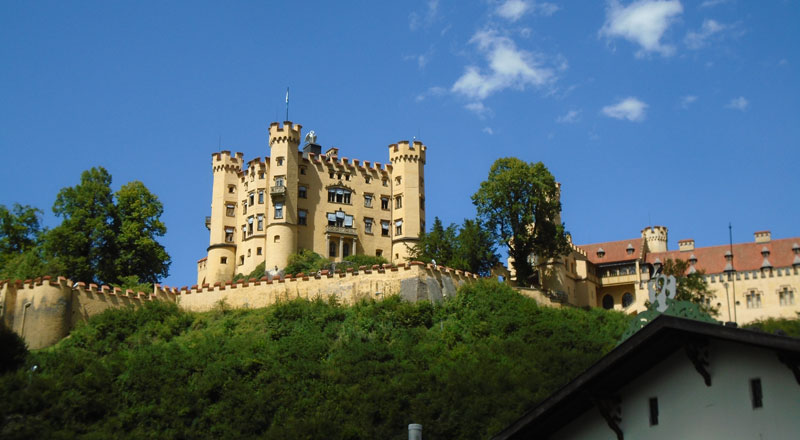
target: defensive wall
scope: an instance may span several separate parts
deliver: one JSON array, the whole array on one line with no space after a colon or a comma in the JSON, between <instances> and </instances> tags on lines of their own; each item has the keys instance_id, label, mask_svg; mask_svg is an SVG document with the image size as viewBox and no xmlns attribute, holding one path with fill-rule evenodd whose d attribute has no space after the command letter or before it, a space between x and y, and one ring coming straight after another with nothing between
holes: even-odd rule
<instances>
[{"instance_id":1,"label":"defensive wall","mask_svg":"<svg viewBox=\"0 0 800 440\"><path fill-rule=\"evenodd\" d=\"M233 308L262 308L283 300L325 298L336 297L341 303L352 304L364 298L379 299L393 294L412 302L423 300L437 301L455 294L459 286L478 279L477 275L459 270L417 262L411 262L404 265L362 266L357 270L350 268L340 274L323 271L313 274L300 274L272 279L265 278L178 288L155 285L153 292L138 292L72 281L63 277L45 277L22 281L0 281L0 318L6 326L22 336L31 350L51 346L65 337L80 323L110 308L137 307L147 301L172 301L184 310L198 312L209 311L222 302Z\"/></svg>"}]
</instances>

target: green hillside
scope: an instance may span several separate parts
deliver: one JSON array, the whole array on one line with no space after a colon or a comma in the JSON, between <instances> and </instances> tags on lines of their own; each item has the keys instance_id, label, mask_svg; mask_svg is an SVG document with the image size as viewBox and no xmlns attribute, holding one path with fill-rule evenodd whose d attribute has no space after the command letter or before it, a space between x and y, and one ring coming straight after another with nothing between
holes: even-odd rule
<instances>
[{"instance_id":1,"label":"green hillside","mask_svg":"<svg viewBox=\"0 0 800 440\"><path fill-rule=\"evenodd\" d=\"M140 310L113 310L98 316L53 348L28 354L24 367L0 376L0 438L145 438L406 439L408 423L423 423L425 439L488 438L612 349L628 322L623 314L601 310L539 308L534 301L497 282L481 282L461 289L459 295L440 304L403 302L397 297L345 306L325 301L293 301L258 310L230 310L223 304L210 313L186 313L169 304L155 302Z\"/></svg>"}]
</instances>

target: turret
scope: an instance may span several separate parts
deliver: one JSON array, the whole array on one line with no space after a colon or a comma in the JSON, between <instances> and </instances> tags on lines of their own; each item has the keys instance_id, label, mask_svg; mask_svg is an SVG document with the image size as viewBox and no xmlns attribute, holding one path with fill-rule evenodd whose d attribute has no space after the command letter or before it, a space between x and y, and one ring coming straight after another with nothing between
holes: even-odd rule
<instances>
[{"instance_id":1,"label":"turret","mask_svg":"<svg viewBox=\"0 0 800 440\"><path fill-rule=\"evenodd\" d=\"M208 225L210 233L210 239L206 264L205 276L200 276L198 280L200 284L229 281L234 276L236 248L235 231L237 223L237 203L239 187L238 183L243 161L243 153L236 152L233 156L230 151L224 151L212 154L212 164L213 176L211 214Z\"/></svg>"},{"instance_id":2,"label":"turret","mask_svg":"<svg viewBox=\"0 0 800 440\"><path fill-rule=\"evenodd\" d=\"M298 150L301 137L302 126L286 120L282 126L276 122L271 124L269 128L270 161L267 186L269 187L269 206L267 210L266 247L266 269L282 268L286 266L289 255L297 249L297 210L299 157Z\"/></svg>"},{"instance_id":3,"label":"turret","mask_svg":"<svg viewBox=\"0 0 800 440\"><path fill-rule=\"evenodd\" d=\"M666 227L662 226L648 226L641 231L641 235L645 240L649 252L667 252L667 242L668 232Z\"/></svg>"},{"instance_id":4,"label":"turret","mask_svg":"<svg viewBox=\"0 0 800 440\"><path fill-rule=\"evenodd\" d=\"M391 226L392 248L391 260L394 264L407 262L409 249L417 243L420 232L424 230L425 224L425 211L424 168L427 148L419 141L401 141L396 144L389 145L389 153L391 165L392 209L392 222Z\"/></svg>"}]
</instances>

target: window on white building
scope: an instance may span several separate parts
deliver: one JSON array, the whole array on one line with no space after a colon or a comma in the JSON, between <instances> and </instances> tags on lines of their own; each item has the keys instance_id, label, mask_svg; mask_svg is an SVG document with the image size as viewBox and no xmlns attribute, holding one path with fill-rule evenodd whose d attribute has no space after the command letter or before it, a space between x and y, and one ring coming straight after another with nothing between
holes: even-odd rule
<instances>
[{"instance_id":1,"label":"window on white building","mask_svg":"<svg viewBox=\"0 0 800 440\"><path fill-rule=\"evenodd\" d=\"M748 309L757 308L761 308L762 304L761 299L761 294L754 290L750 290L746 295L746 305Z\"/></svg>"},{"instance_id":2,"label":"window on white building","mask_svg":"<svg viewBox=\"0 0 800 440\"><path fill-rule=\"evenodd\" d=\"M263 231L263 228L264 218L263 214L259 214L257 218L257 230L259 231Z\"/></svg>"},{"instance_id":3,"label":"window on white building","mask_svg":"<svg viewBox=\"0 0 800 440\"><path fill-rule=\"evenodd\" d=\"M779 300L781 306L787 306L795 304L794 297L794 292L791 288L784 286L779 292Z\"/></svg>"},{"instance_id":4,"label":"window on white building","mask_svg":"<svg viewBox=\"0 0 800 440\"><path fill-rule=\"evenodd\" d=\"M366 218L364 219L365 227L365 233L370 234L372 234L373 219L371 218Z\"/></svg>"},{"instance_id":5,"label":"window on white building","mask_svg":"<svg viewBox=\"0 0 800 440\"><path fill-rule=\"evenodd\" d=\"M274 203L274 218L277 219L282 219L283 217L283 203Z\"/></svg>"},{"instance_id":6,"label":"window on white building","mask_svg":"<svg viewBox=\"0 0 800 440\"><path fill-rule=\"evenodd\" d=\"M403 223L402 219L400 219L395 221L395 235L397 236L402 235L402 227Z\"/></svg>"},{"instance_id":7,"label":"window on white building","mask_svg":"<svg viewBox=\"0 0 800 440\"><path fill-rule=\"evenodd\" d=\"M382 219L381 224L381 235L386 237L390 236L390 222Z\"/></svg>"}]
</instances>

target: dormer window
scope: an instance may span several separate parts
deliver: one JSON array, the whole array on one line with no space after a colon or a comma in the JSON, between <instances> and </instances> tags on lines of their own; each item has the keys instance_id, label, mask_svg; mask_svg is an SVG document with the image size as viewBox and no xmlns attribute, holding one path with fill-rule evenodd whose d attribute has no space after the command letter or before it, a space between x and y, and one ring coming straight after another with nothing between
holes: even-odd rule
<instances>
[{"instance_id":1,"label":"dormer window","mask_svg":"<svg viewBox=\"0 0 800 440\"><path fill-rule=\"evenodd\" d=\"M605 256L605 252L603 248L601 246L596 252L596 254L598 258L602 258Z\"/></svg>"},{"instance_id":2,"label":"dormer window","mask_svg":"<svg viewBox=\"0 0 800 440\"><path fill-rule=\"evenodd\" d=\"M769 257L770 253L770 250L765 246L763 246L761 252L762 256L765 258Z\"/></svg>"},{"instance_id":3,"label":"dormer window","mask_svg":"<svg viewBox=\"0 0 800 440\"><path fill-rule=\"evenodd\" d=\"M627 255L631 255L633 254L635 249L634 249L633 245L629 243L626 249L626 251Z\"/></svg>"}]
</instances>

